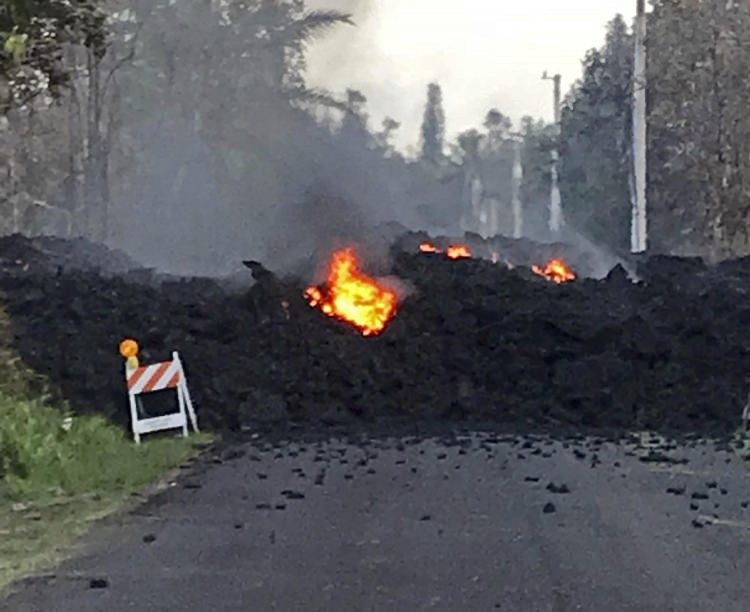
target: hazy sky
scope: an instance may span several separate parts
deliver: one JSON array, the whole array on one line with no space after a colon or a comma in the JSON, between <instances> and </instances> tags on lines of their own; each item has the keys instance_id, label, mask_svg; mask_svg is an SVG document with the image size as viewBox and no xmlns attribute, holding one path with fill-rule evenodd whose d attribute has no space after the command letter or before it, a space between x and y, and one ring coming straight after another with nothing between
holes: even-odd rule
<instances>
[{"instance_id":1,"label":"hazy sky","mask_svg":"<svg viewBox=\"0 0 750 612\"><path fill-rule=\"evenodd\" d=\"M606 23L619 11L630 24L635 12L635 0L308 0L308 7L336 9L353 14L357 27L340 26L312 45L309 52L308 84L341 93L348 87L362 90L367 96L372 125L379 126L384 116L389 115L402 123L398 143L402 148L416 143L429 81L436 80L442 85L449 137L470 127L480 127L488 109L496 107L516 121L525 114L552 120L552 81L541 81L543 71L562 74L563 96L581 73L581 62L587 50L603 44Z\"/></svg>"}]
</instances>

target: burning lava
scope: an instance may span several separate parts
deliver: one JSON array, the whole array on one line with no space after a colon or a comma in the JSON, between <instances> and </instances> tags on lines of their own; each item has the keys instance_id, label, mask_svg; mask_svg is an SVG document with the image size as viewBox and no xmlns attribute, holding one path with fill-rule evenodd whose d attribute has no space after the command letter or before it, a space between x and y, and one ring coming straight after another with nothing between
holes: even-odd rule
<instances>
[{"instance_id":1,"label":"burning lava","mask_svg":"<svg viewBox=\"0 0 750 612\"><path fill-rule=\"evenodd\" d=\"M359 272L356 254L352 249L343 249L333 253L325 287L311 286L307 288L305 295L311 307L317 307L326 315L348 322L360 330L364 336L378 335L395 315L397 303L396 293L380 285L373 279Z\"/></svg>"},{"instance_id":2,"label":"burning lava","mask_svg":"<svg viewBox=\"0 0 750 612\"><path fill-rule=\"evenodd\" d=\"M450 245L445 251L446 256L451 259L457 259L470 258L472 257L472 253L469 247L465 245ZM421 252L426 253L442 253L436 246L429 242L422 242L419 247Z\"/></svg>"},{"instance_id":3,"label":"burning lava","mask_svg":"<svg viewBox=\"0 0 750 612\"><path fill-rule=\"evenodd\" d=\"M568 265L561 259L553 259L548 262L544 268L536 265L532 265L532 271L537 274L546 278L549 280L558 284L575 280L576 279L576 275Z\"/></svg>"},{"instance_id":4,"label":"burning lava","mask_svg":"<svg viewBox=\"0 0 750 612\"><path fill-rule=\"evenodd\" d=\"M424 253L439 253L439 251L436 246L429 242L422 242L419 247L420 251Z\"/></svg>"}]
</instances>

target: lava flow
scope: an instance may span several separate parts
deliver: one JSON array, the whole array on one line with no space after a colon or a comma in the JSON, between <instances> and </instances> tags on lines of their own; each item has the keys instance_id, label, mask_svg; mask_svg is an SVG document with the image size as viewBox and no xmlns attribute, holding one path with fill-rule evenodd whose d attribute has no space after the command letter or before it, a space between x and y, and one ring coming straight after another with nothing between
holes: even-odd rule
<instances>
[{"instance_id":1,"label":"lava flow","mask_svg":"<svg viewBox=\"0 0 750 612\"><path fill-rule=\"evenodd\" d=\"M536 265L532 265L532 271L537 274L544 277L553 282L560 284L566 282L572 281L576 279L576 275L568 265L561 259L551 259L544 268Z\"/></svg>"},{"instance_id":2,"label":"lava flow","mask_svg":"<svg viewBox=\"0 0 750 612\"><path fill-rule=\"evenodd\" d=\"M446 253L447 257L451 259L455 259L470 258L472 255L471 251L468 246L462 245L451 245L446 249Z\"/></svg>"},{"instance_id":3,"label":"lava flow","mask_svg":"<svg viewBox=\"0 0 750 612\"><path fill-rule=\"evenodd\" d=\"M439 251L432 243L428 242L422 242L419 247L420 251L426 253L438 253Z\"/></svg>"},{"instance_id":4,"label":"lava flow","mask_svg":"<svg viewBox=\"0 0 750 612\"><path fill-rule=\"evenodd\" d=\"M397 297L394 292L381 286L373 279L361 273L358 269L358 263L356 255L352 249L343 249L333 253L325 287L309 286L305 293L309 306L320 308L324 314L348 322L360 330L363 335L368 336L375 335L381 332L396 314Z\"/></svg>"},{"instance_id":5,"label":"lava flow","mask_svg":"<svg viewBox=\"0 0 750 612\"><path fill-rule=\"evenodd\" d=\"M469 247L465 245L450 245L445 251L445 255L450 259L472 258L472 253ZM442 253L436 246L429 242L422 242L419 247L420 251L424 253Z\"/></svg>"}]
</instances>

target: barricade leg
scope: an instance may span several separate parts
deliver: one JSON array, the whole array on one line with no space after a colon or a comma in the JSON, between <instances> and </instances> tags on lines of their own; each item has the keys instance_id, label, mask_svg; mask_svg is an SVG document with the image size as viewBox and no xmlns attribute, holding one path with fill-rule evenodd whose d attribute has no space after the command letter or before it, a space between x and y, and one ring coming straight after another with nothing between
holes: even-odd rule
<instances>
[{"instance_id":1,"label":"barricade leg","mask_svg":"<svg viewBox=\"0 0 750 612\"><path fill-rule=\"evenodd\" d=\"M198 433L199 431L197 423L197 419L187 384L185 372L180 359L178 352L174 351L172 355L173 360L179 364L180 372L181 376L178 385L178 389L181 389L183 398L194 432Z\"/></svg>"},{"instance_id":2,"label":"barricade leg","mask_svg":"<svg viewBox=\"0 0 750 612\"><path fill-rule=\"evenodd\" d=\"M180 413L182 417L182 431L183 437L188 437L188 428L186 411L185 406L185 399L183 395L182 386L178 384L177 389L177 394L179 406Z\"/></svg>"},{"instance_id":3,"label":"barricade leg","mask_svg":"<svg viewBox=\"0 0 750 612\"><path fill-rule=\"evenodd\" d=\"M133 394L129 394L129 400L131 415L131 424L135 442L140 445L140 437L137 426L138 420L137 408L136 403L136 398Z\"/></svg>"}]
</instances>

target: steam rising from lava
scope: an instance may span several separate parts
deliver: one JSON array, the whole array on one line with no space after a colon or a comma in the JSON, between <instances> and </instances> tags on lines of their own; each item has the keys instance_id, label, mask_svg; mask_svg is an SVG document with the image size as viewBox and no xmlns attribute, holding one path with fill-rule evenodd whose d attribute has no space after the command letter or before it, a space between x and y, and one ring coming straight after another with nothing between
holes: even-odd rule
<instances>
[{"instance_id":1,"label":"steam rising from lava","mask_svg":"<svg viewBox=\"0 0 750 612\"><path fill-rule=\"evenodd\" d=\"M396 314L397 296L395 292L381 285L375 280L359 272L359 264L355 253L350 247L333 253L325 287L311 286L307 288L305 295L311 307L317 307L326 315L348 322L360 330L364 336L378 335Z\"/></svg>"}]
</instances>

